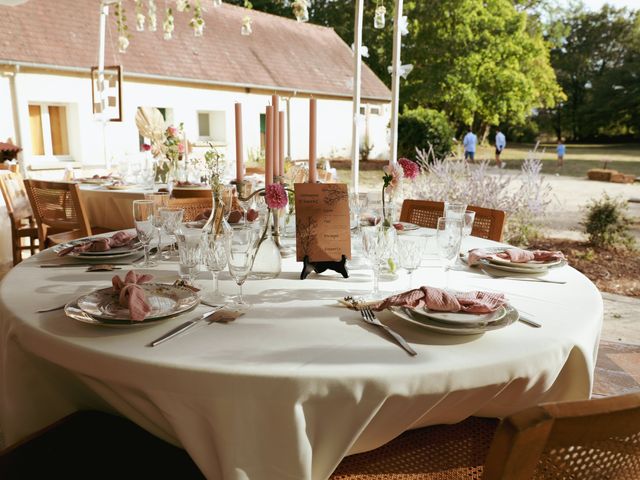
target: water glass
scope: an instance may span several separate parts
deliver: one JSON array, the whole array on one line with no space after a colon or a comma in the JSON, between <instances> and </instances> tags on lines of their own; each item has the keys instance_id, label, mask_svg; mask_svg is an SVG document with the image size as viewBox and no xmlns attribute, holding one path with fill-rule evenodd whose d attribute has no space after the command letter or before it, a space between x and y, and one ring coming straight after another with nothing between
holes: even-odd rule
<instances>
[{"instance_id":1,"label":"water glass","mask_svg":"<svg viewBox=\"0 0 640 480\"><path fill-rule=\"evenodd\" d=\"M464 214L462 231L463 239L467 237L471 234L475 218L476 211L466 210Z\"/></svg>"},{"instance_id":2,"label":"water glass","mask_svg":"<svg viewBox=\"0 0 640 480\"><path fill-rule=\"evenodd\" d=\"M240 228L233 228L226 238L226 249L228 266L230 274L238 286L238 294L233 305L234 309L246 309L251 306L243 299L242 286L249 274L256 252L259 232L255 229L244 226Z\"/></svg>"},{"instance_id":3,"label":"water glass","mask_svg":"<svg viewBox=\"0 0 640 480\"><path fill-rule=\"evenodd\" d=\"M448 288L449 280L449 271L459 256L462 236L462 220L458 218L446 217L440 217L437 222L436 237L438 255L443 262L446 274L446 285Z\"/></svg>"},{"instance_id":4,"label":"water glass","mask_svg":"<svg viewBox=\"0 0 640 480\"><path fill-rule=\"evenodd\" d=\"M412 290L412 274L420 266L423 254L427 246L427 237L416 235L399 235L398 237L397 250L399 259L400 267L407 271L409 283L408 288Z\"/></svg>"},{"instance_id":5,"label":"water glass","mask_svg":"<svg viewBox=\"0 0 640 480\"><path fill-rule=\"evenodd\" d=\"M154 206L153 202L149 200L134 200L133 205L133 213L135 228L137 233L138 239L144 248L144 259L140 262L136 263L136 266L143 267L152 267L156 266L156 263L150 259L149 253L151 240L154 236L155 228L153 224Z\"/></svg>"},{"instance_id":6,"label":"water glass","mask_svg":"<svg viewBox=\"0 0 640 480\"><path fill-rule=\"evenodd\" d=\"M206 268L212 272L213 288L211 294L206 296L205 299L213 303L217 303L225 300L224 296L220 295L219 291L218 278L219 273L227 266L227 258L226 245L228 233L217 234L215 233L204 234L202 238L203 243L202 250L203 263Z\"/></svg>"},{"instance_id":7,"label":"water glass","mask_svg":"<svg viewBox=\"0 0 640 480\"><path fill-rule=\"evenodd\" d=\"M199 266L201 262L202 234L202 230L198 228L189 228L188 225L183 223L176 232L176 238L178 246L179 262L179 277L188 284L192 283L194 275L197 274Z\"/></svg>"},{"instance_id":8,"label":"water glass","mask_svg":"<svg viewBox=\"0 0 640 480\"><path fill-rule=\"evenodd\" d=\"M391 227L385 227L381 222L374 226L362 227L362 238L363 252L371 264L373 276L373 288L370 299L377 299L381 296L379 288L379 275L382 262L388 260L391 256L394 250L397 236L395 228Z\"/></svg>"},{"instance_id":9,"label":"water glass","mask_svg":"<svg viewBox=\"0 0 640 480\"><path fill-rule=\"evenodd\" d=\"M162 231L170 238L175 237L175 233L182 224L185 209L177 207L160 207L158 210L160 218ZM175 255L174 242L170 242L169 248L169 252L163 252L162 257L165 260L170 260Z\"/></svg>"},{"instance_id":10,"label":"water glass","mask_svg":"<svg viewBox=\"0 0 640 480\"><path fill-rule=\"evenodd\" d=\"M463 203L455 203L445 202L444 217L449 218L454 218L462 220L465 212L467 209L467 205Z\"/></svg>"},{"instance_id":11,"label":"water glass","mask_svg":"<svg viewBox=\"0 0 640 480\"><path fill-rule=\"evenodd\" d=\"M169 200L169 193L165 192L158 192L156 193L145 193L145 200L149 200L153 202L153 208L154 212L153 217L153 224L157 231L158 237L158 257L162 250L162 220L160 216L159 209L168 206Z\"/></svg>"}]
</instances>

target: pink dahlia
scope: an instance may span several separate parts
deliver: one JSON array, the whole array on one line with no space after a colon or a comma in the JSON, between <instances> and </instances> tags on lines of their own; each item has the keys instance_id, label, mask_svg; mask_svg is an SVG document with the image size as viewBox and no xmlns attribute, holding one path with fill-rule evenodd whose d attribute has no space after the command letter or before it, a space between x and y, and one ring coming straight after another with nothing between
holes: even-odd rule
<instances>
[{"instance_id":1,"label":"pink dahlia","mask_svg":"<svg viewBox=\"0 0 640 480\"><path fill-rule=\"evenodd\" d=\"M288 198L287 193L283 185L278 183L273 183L275 184L268 185L265 190L265 198L267 206L271 209L281 209L286 207L288 202Z\"/></svg>"},{"instance_id":2,"label":"pink dahlia","mask_svg":"<svg viewBox=\"0 0 640 480\"><path fill-rule=\"evenodd\" d=\"M399 158L398 162L402 168L404 177L405 177L411 180L416 178L420 170L418 165L414 162L406 158Z\"/></svg>"}]
</instances>

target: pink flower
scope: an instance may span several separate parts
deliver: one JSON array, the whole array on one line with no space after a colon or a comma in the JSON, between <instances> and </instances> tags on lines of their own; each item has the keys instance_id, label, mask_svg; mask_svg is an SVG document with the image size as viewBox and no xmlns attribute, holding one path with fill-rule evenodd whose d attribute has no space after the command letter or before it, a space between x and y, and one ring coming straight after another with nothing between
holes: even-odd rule
<instances>
[{"instance_id":1,"label":"pink flower","mask_svg":"<svg viewBox=\"0 0 640 480\"><path fill-rule=\"evenodd\" d=\"M393 166L387 164L383 169L385 176L383 177L384 183L384 188L387 188L389 193L393 193L398 186L403 175L403 171L397 164Z\"/></svg>"},{"instance_id":2,"label":"pink flower","mask_svg":"<svg viewBox=\"0 0 640 480\"><path fill-rule=\"evenodd\" d=\"M146 152L151 150L151 145L144 143L142 146L142 150Z\"/></svg>"},{"instance_id":3,"label":"pink flower","mask_svg":"<svg viewBox=\"0 0 640 480\"><path fill-rule=\"evenodd\" d=\"M281 209L287 206L288 201L288 197L285 189L283 185L278 183L273 183L275 184L268 185L265 190L265 199L267 206L271 209Z\"/></svg>"},{"instance_id":4,"label":"pink flower","mask_svg":"<svg viewBox=\"0 0 640 480\"><path fill-rule=\"evenodd\" d=\"M178 130L177 128L173 126L169 126L166 131L167 135L170 136L177 136L178 134Z\"/></svg>"},{"instance_id":5,"label":"pink flower","mask_svg":"<svg viewBox=\"0 0 640 480\"><path fill-rule=\"evenodd\" d=\"M414 162L406 158L401 158L397 161L402 168L404 177L410 179L415 179L419 173L420 170L418 165Z\"/></svg>"},{"instance_id":6,"label":"pink flower","mask_svg":"<svg viewBox=\"0 0 640 480\"><path fill-rule=\"evenodd\" d=\"M184 153L185 149L184 143L179 143L178 146L178 152L180 153Z\"/></svg>"}]
</instances>

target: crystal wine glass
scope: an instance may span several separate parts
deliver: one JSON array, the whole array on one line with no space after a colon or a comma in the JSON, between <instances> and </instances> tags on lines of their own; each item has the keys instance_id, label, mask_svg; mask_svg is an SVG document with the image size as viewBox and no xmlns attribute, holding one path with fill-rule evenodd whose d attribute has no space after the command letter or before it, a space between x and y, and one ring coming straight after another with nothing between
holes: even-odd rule
<instances>
[{"instance_id":1,"label":"crystal wine glass","mask_svg":"<svg viewBox=\"0 0 640 480\"><path fill-rule=\"evenodd\" d=\"M202 242L203 231L198 228L191 228L186 224L182 223L176 232L176 239L178 244L179 264L179 277L188 284L191 284L201 262Z\"/></svg>"},{"instance_id":2,"label":"crystal wine glass","mask_svg":"<svg viewBox=\"0 0 640 480\"><path fill-rule=\"evenodd\" d=\"M382 262L390 257L393 251L397 236L395 228L384 227L381 222L373 226L362 227L362 242L364 254L367 257L371 264L373 276L373 289L370 295L371 300L379 298L381 294L379 288L379 275Z\"/></svg>"},{"instance_id":3,"label":"crystal wine glass","mask_svg":"<svg viewBox=\"0 0 640 480\"><path fill-rule=\"evenodd\" d=\"M462 221L460 218L440 217L437 222L436 235L437 247L438 255L443 262L446 275L446 280L445 285L448 289L449 281L449 273L450 269L458 258L460 250L462 235Z\"/></svg>"},{"instance_id":4,"label":"crystal wine glass","mask_svg":"<svg viewBox=\"0 0 640 480\"><path fill-rule=\"evenodd\" d=\"M462 231L463 239L467 237L471 234L475 218L476 211L466 210L463 217L463 227Z\"/></svg>"},{"instance_id":5,"label":"crystal wine glass","mask_svg":"<svg viewBox=\"0 0 640 480\"><path fill-rule=\"evenodd\" d=\"M136 266L143 267L152 267L156 266L156 262L150 259L149 254L151 240L155 229L153 223L154 204L153 201L147 200L134 200L133 205L133 214L135 226L138 238L144 249L144 259L140 262L136 263Z\"/></svg>"},{"instance_id":6,"label":"crystal wine glass","mask_svg":"<svg viewBox=\"0 0 640 480\"><path fill-rule=\"evenodd\" d=\"M463 203L459 203L445 202L444 217L451 218L462 219L467 208L467 205Z\"/></svg>"},{"instance_id":7,"label":"crystal wine glass","mask_svg":"<svg viewBox=\"0 0 640 480\"><path fill-rule=\"evenodd\" d=\"M218 279L219 273L227 266L227 258L226 245L228 233L217 234L215 233L210 233L203 236L202 241L204 242L202 249L203 262L207 269L212 272L213 288L212 293L204 298L213 303L217 303L225 300L224 296L220 295L219 290Z\"/></svg>"},{"instance_id":8,"label":"crystal wine glass","mask_svg":"<svg viewBox=\"0 0 640 480\"><path fill-rule=\"evenodd\" d=\"M180 226L182 222L184 214L184 209L177 207L162 207L158 209L160 217L163 232L170 238L174 236L177 230ZM170 242L168 252L163 252L162 257L165 260L170 260L175 254L174 242Z\"/></svg>"},{"instance_id":9,"label":"crystal wine glass","mask_svg":"<svg viewBox=\"0 0 640 480\"><path fill-rule=\"evenodd\" d=\"M427 237L418 235L405 235L398 235L397 250L398 252L400 267L405 269L408 274L408 285L409 289L413 289L412 282L412 274L420 266L424 250L425 251L427 244Z\"/></svg>"},{"instance_id":10,"label":"crystal wine glass","mask_svg":"<svg viewBox=\"0 0 640 480\"><path fill-rule=\"evenodd\" d=\"M159 213L159 209L168 206L169 200L169 193L165 192L159 192L155 193L145 193L145 200L149 200L153 202L154 207L153 208L154 213L153 216L153 224L157 231L158 239L157 256L161 256L162 246L162 220Z\"/></svg>"},{"instance_id":11,"label":"crystal wine glass","mask_svg":"<svg viewBox=\"0 0 640 480\"><path fill-rule=\"evenodd\" d=\"M243 299L242 286L249 274L256 251L258 236L258 230L242 226L241 228L234 228L228 235L226 239L226 249L228 266L231 276L238 286L238 294L233 305L234 309L244 310L251 306Z\"/></svg>"}]
</instances>

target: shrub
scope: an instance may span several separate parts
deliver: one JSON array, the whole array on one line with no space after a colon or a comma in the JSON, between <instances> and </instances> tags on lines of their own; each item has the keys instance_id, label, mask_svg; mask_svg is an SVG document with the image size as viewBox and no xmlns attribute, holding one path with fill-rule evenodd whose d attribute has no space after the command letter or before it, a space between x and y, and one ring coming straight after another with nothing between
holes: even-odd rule
<instances>
[{"instance_id":1,"label":"shrub","mask_svg":"<svg viewBox=\"0 0 640 480\"><path fill-rule=\"evenodd\" d=\"M612 198L606 193L604 193L600 199L592 199L586 207L586 213L585 218L582 224L591 244L596 247L633 247L635 239L631 236L629 226L631 222L626 215L627 207L625 200Z\"/></svg>"},{"instance_id":2,"label":"shrub","mask_svg":"<svg viewBox=\"0 0 640 480\"><path fill-rule=\"evenodd\" d=\"M435 110L419 107L412 110L405 110L398 120L398 157L406 157L412 159L416 158L416 151L426 149L431 146L437 158L442 158L446 156L451 152L452 142L455 132L449 123L445 114Z\"/></svg>"}]
</instances>

